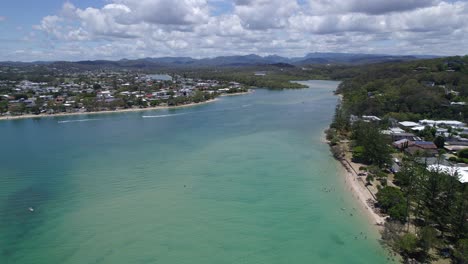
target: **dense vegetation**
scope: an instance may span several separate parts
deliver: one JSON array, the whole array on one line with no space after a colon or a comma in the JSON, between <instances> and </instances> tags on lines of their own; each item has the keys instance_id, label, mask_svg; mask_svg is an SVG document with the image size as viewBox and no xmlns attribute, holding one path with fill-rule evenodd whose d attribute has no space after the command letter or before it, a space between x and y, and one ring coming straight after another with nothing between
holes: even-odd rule
<instances>
[{"instance_id":1,"label":"dense vegetation","mask_svg":"<svg viewBox=\"0 0 468 264\"><path fill-rule=\"evenodd\" d=\"M389 127L390 123L389 118L395 118L400 121L408 120L417 121L424 118L433 119L450 119L468 122L468 107L464 105L468 100L468 57L453 57L400 63L391 63L336 69L329 75L335 77L341 74L346 75L337 92L343 95L342 104L337 107L333 123L327 133L335 157L343 157L343 144L348 144L354 161L367 165L365 169L368 173L367 183L371 185L374 176L384 180L377 186L376 205L381 212L389 216L382 236L384 243L402 255L405 260L412 259L422 263L432 262L442 258L449 259L454 263L468 263L468 192L467 183L460 183L457 171L429 170L419 156L404 155L400 171L394 174L394 180L386 184L392 162L389 141L380 131ZM435 128L428 127L417 134L426 140L434 142L438 148L443 148L445 139L436 135ZM381 123L367 122L350 122L350 116L375 115L382 118ZM461 150L452 160L456 162L465 162L468 158L468 150Z\"/></svg>"},{"instance_id":2,"label":"dense vegetation","mask_svg":"<svg viewBox=\"0 0 468 264\"><path fill-rule=\"evenodd\" d=\"M300 88L307 88L305 86L291 81L309 79L302 76L297 76L296 72L300 72L296 68L288 69L278 68L274 67L262 68L260 69L268 69L268 71L263 72L259 75L254 73L260 68L254 67L243 67L241 68L225 68L213 70L214 69L197 69L189 71L184 71L184 76L193 77L191 78L211 79L230 82L231 81L241 83L247 86L264 88L277 89Z\"/></svg>"},{"instance_id":3,"label":"dense vegetation","mask_svg":"<svg viewBox=\"0 0 468 264\"><path fill-rule=\"evenodd\" d=\"M468 108L458 105L451 105L450 102L466 102L468 98L468 56L463 57L456 57L417 61L363 66L355 68L355 77L345 80L337 90L344 95L343 107L351 114L360 115L372 115L392 117L401 120L417 120L425 118L443 118L459 120L466 120L468 116Z\"/></svg>"},{"instance_id":4,"label":"dense vegetation","mask_svg":"<svg viewBox=\"0 0 468 264\"><path fill-rule=\"evenodd\" d=\"M468 261L466 249L468 240L468 228L466 221L468 214L468 191L467 184L462 184L458 179L456 171L450 172L427 170L424 165L417 162L412 158L406 158L400 172L395 175L396 183L399 188L387 186L381 189L377 196L379 205L394 221L387 222L386 243L398 250L406 257L410 257L423 261L429 261L445 253L452 253L453 258L456 263L464 263ZM412 246L406 245L412 234L417 234L414 238L415 242Z\"/></svg>"}]
</instances>

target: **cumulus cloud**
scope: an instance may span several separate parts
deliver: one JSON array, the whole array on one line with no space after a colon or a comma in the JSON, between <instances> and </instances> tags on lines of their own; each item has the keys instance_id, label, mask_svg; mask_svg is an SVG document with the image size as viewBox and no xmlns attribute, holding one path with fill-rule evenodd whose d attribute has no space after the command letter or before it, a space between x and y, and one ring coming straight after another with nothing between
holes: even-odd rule
<instances>
[{"instance_id":1,"label":"cumulus cloud","mask_svg":"<svg viewBox=\"0 0 468 264\"><path fill-rule=\"evenodd\" d=\"M386 23L384 18L380 17L368 16L360 14L345 14L347 15L315 16L300 15L291 18L290 22L293 28L299 31L316 34L334 34L344 32L354 32L369 33L369 34L386 30Z\"/></svg>"},{"instance_id":2,"label":"cumulus cloud","mask_svg":"<svg viewBox=\"0 0 468 264\"><path fill-rule=\"evenodd\" d=\"M463 54L468 52L465 47L468 40L468 3L464 1L434 0L345 0L252 0L178 0L107 0L106 4L100 7L77 8L70 2L66 2L60 12L45 17L34 28L53 38L55 56L95 58L108 58L160 56L192 56L196 57L251 53L296 56L315 51L365 52L406 54L415 53L438 54ZM225 5L221 9L214 4Z\"/></svg>"},{"instance_id":3,"label":"cumulus cloud","mask_svg":"<svg viewBox=\"0 0 468 264\"><path fill-rule=\"evenodd\" d=\"M43 31L49 35L52 36L59 38L63 37L62 32L63 27L62 29L61 23L64 19L60 17L55 15L50 15L52 16L47 16L43 18L40 24L38 25L33 26L33 28Z\"/></svg>"},{"instance_id":4,"label":"cumulus cloud","mask_svg":"<svg viewBox=\"0 0 468 264\"><path fill-rule=\"evenodd\" d=\"M310 0L309 3L312 12L316 13L336 13L355 12L375 15L378 14L383 14L387 13L409 11L434 5L440 2L439 0L371 0L373 1L365 0L348 0L344 1L338 0Z\"/></svg>"},{"instance_id":5,"label":"cumulus cloud","mask_svg":"<svg viewBox=\"0 0 468 264\"><path fill-rule=\"evenodd\" d=\"M205 22L209 15L208 4L206 0L181 0L177 1L171 0L114 0L115 3L128 7L131 13L126 18L128 23L137 22L144 22L156 24L177 25L197 24Z\"/></svg>"},{"instance_id":6,"label":"cumulus cloud","mask_svg":"<svg viewBox=\"0 0 468 264\"><path fill-rule=\"evenodd\" d=\"M287 24L288 18L298 10L299 6L296 0L283 1L281 0L237 0L234 13L240 17L244 26L250 29L264 29L285 27Z\"/></svg>"}]
</instances>

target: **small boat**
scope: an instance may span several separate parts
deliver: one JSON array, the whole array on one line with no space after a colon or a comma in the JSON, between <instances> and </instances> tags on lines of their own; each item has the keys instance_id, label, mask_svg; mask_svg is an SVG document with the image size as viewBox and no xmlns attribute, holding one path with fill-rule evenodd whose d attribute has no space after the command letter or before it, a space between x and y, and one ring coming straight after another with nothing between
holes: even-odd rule
<instances>
[{"instance_id":1,"label":"small boat","mask_svg":"<svg viewBox=\"0 0 468 264\"><path fill-rule=\"evenodd\" d=\"M34 212L34 208L30 207L28 209L30 212Z\"/></svg>"}]
</instances>

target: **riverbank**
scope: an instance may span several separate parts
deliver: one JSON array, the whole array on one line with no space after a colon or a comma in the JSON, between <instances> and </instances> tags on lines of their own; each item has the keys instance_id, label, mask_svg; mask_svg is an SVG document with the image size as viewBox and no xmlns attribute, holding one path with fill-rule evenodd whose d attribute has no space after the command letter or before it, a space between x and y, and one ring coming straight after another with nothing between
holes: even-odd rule
<instances>
[{"instance_id":1,"label":"riverbank","mask_svg":"<svg viewBox=\"0 0 468 264\"><path fill-rule=\"evenodd\" d=\"M206 104L214 102L218 100L217 98L209 100L203 102L186 104L185 105L169 106L161 106L142 108L121 109L115 110L98 111L84 112L62 113L52 114L40 114L38 115L30 114L15 116L0 116L0 121L5 120L31 119L38 118L48 118L52 117L71 116L87 115L108 114L116 113L135 112L140 112L156 110L167 109L174 109L178 108L189 107Z\"/></svg>"},{"instance_id":2,"label":"riverbank","mask_svg":"<svg viewBox=\"0 0 468 264\"><path fill-rule=\"evenodd\" d=\"M347 189L351 191L353 196L357 199L371 222L379 231L383 231L383 226L385 222L386 217L381 215L375 210L374 205L376 202L374 195L368 190L364 182L361 177L356 174L352 165L349 164L351 163L347 158L339 160L342 169L341 172L344 178Z\"/></svg>"},{"instance_id":3,"label":"riverbank","mask_svg":"<svg viewBox=\"0 0 468 264\"><path fill-rule=\"evenodd\" d=\"M376 227L379 232L383 231L383 226L385 222L386 217L379 214L375 209L374 205L376 201L375 195L366 187L366 184L362 178L356 173L360 165L353 163L348 152L345 150L346 153L342 158L336 159L340 164L340 172L343 177L346 188L351 192L353 197L356 198L361 207L371 224ZM329 140L325 140L325 134L321 140L325 143L330 144Z\"/></svg>"}]
</instances>

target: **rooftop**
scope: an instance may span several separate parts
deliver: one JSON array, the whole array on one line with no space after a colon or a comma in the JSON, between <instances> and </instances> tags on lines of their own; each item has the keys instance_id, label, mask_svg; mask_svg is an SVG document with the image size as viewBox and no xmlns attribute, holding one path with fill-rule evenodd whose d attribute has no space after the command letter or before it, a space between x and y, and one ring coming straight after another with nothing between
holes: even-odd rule
<instances>
[{"instance_id":1,"label":"rooftop","mask_svg":"<svg viewBox=\"0 0 468 264\"><path fill-rule=\"evenodd\" d=\"M412 127L419 126L419 124L414 122L408 121L402 121L404 122L399 122L399 124L405 127Z\"/></svg>"},{"instance_id":2,"label":"rooftop","mask_svg":"<svg viewBox=\"0 0 468 264\"><path fill-rule=\"evenodd\" d=\"M429 165L428 168L428 170L435 171L439 171L444 172L450 174L452 174L456 172L460 178L459 179L460 182L464 183L468 182L468 167L460 167L440 165Z\"/></svg>"}]
</instances>

